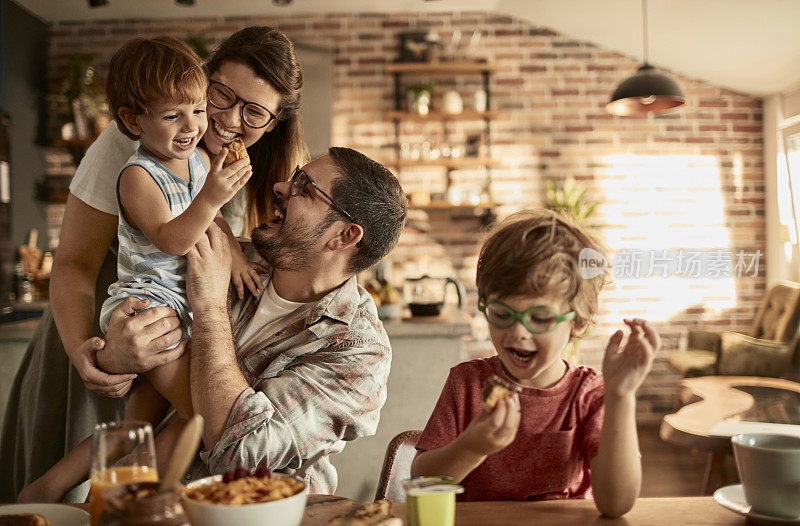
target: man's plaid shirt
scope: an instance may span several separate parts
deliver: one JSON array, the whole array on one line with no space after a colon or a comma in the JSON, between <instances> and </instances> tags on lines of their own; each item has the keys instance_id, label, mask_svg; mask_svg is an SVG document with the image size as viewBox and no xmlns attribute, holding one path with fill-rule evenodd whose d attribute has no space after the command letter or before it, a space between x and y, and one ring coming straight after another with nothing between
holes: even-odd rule
<instances>
[{"instance_id":1,"label":"man's plaid shirt","mask_svg":"<svg viewBox=\"0 0 800 526\"><path fill-rule=\"evenodd\" d=\"M386 387L391 361L390 343L372 298L353 278L315 303L309 303L267 326L243 348L237 349L239 364L251 387L242 392L230 411L225 429L218 443L210 450L200 451L204 466L197 461L186 482L211 473L222 473L241 465L250 468L265 466L273 470L297 475L306 480L312 493L334 493L338 476L328 456L342 450L346 442L376 433L380 410L386 399ZM257 309L259 300L250 297L232 304L231 313L234 338L241 336ZM271 278L269 274L263 277L265 290Z\"/></svg>"}]
</instances>

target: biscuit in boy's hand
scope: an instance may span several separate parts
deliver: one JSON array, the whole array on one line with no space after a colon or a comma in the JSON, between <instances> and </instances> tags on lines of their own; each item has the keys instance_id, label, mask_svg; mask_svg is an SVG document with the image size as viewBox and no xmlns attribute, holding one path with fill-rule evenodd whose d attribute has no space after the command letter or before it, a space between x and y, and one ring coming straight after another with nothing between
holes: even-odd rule
<instances>
[{"instance_id":1,"label":"biscuit in boy's hand","mask_svg":"<svg viewBox=\"0 0 800 526\"><path fill-rule=\"evenodd\" d=\"M484 410L488 412L492 411L498 402L503 399L511 396L522 391L521 387L505 380L496 375L491 375L484 383L481 394L482 404Z\"/></svg>"},{"instance_id":2,"label":"biscuit in boy's hand","mask_svg":"<svg viewBox=\"0 0 800 526\"><path fill-rule=\"evenodd\" d=\"M241 159L250 159L242 140L236 139L227 145L228 153L223 163L223 167L226 167L235 162Z\"/></svg>"}]
</instances>

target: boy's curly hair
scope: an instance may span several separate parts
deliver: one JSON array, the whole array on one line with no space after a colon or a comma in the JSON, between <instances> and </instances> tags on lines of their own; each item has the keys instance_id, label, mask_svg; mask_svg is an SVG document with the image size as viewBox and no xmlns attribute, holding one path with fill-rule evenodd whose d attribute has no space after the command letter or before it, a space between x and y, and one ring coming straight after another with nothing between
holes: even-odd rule
<instances>
[{"instance_id":1,"label":"boy's curly hair","mask_svg":"<svg viewBox=\"0 0 800 526\"><path fill-rule=\"evenodd\" d=\"M476 279L480 301L487 301L490 297L501 298L518 294L546 295L550 294L562 298L576 313L574 324L576 328L586 328L597 313L599 292L609 279L609 270L591 279L584 279L579 272L579 255L582 249L589 248L606 255L607 251L603 243L594 235L564 216L547 209L530 209L513 214L495 226L489 234L481 250L478 262Z\"/></svg>"},{"instance_id":2,"label":"boy's curly hair","mask_svg":"<svg viewBox=\"0 0 800 526\"><path fill-rule=\"evenodd\" d=\"M109 109L123 133L136 141L138 137L130 132L119 117L120 108L129 107L135 115L143 115L147 114L149 104L163 100L190 103L205 100L207 91L208 81L200 58L182 41L174 37L162 36L153 39L135 38L128 41L116 52L110 61L106 83L106 92Z\"/></svg>"}]
</instances>

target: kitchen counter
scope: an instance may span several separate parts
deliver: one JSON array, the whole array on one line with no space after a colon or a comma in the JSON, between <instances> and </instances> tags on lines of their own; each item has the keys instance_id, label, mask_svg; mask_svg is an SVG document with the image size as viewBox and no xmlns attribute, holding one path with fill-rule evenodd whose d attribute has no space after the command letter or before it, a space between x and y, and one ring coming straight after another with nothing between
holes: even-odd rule
<instances>
[{"instance_id":1,"label":"kitchen counter","mask_svg":"<svg viewBox=\"0 0 800 526\"><path fill-rule=\"evenodd\" d=\"M0 324L0 344L13 343L26 343L30 340L39 324L40 318L36 317L18 321L14 321Z\"/></svg>"},{"instance_id":2,"label":"kitchen counter","mask_svg":"<svg viewBox=\"0 0 800 526\"><path fill-rule=\"evenodd\" d=\"M359 501L369 501L373 500L387 445L395 435L406 430L424 428L451 368L462 361L473 358L467 354L464 338L471 335L471 326L467 314L454 309L444 311L443 316L407 318L383 322L392 346L392 363L387 385L387 400L381 411L380 420L375 436L363 438L348 444L340 454L334 455L331 459L339 474L339 483L336 494Z\"/></svg>"},{"instance_id":3,"label":"kitchen counter","mask_svg":"<svg viewBox=\"0 0 800 526\"><path fill-rule=\"evenodd\" d=\"M450 315L430 317L409 317L384 321L384 327L390 338L407 337L461 337L471 334L471 328L468 318L463 314L456 312Z\"/></svg>"},{"instance_id":4,"label":"kitchen counter","mask_svg":"<svg viewBox=\"0 0 800 526\"><path fill-rule=\"evenodd\" d=\"M18 368L22 362L29 343L40 322L40 318L36 317L17 321L8 322L0 324L0 427L4 419L7 402Z\"/></svg>"}]
</instances>

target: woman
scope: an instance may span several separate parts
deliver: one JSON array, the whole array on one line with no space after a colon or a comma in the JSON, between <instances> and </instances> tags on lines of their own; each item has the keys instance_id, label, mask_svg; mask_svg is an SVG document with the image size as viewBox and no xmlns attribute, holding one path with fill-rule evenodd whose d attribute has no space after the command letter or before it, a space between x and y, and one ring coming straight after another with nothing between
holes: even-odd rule
<instances>
[{"instance_id":1,"label":"woman","mask_svg":"<svg viewBox=\"0 0 800 526\"><path fill-rule=\"evenodd\" d=\"M135 311L144 307L146 302L128 301L117 310L111 323L126 323L124 334L148 343L149 355L131 356L124 342L106 342L97 336L97 312L116 273L116 256L109 251L116 240L117 222L116 180L119 169L138 146L120 132L112 122L89 149L73 177L51 278L50 303L32 340L12 388L0 448L0 502L13 501L23 486L43 473L86 436L90 435L96 422L121 419L124 409L123 397L129 390L136 374L106 374L102 370L138 373L178 358L186 346L164 351L180 339L179 321L171 309L160 307L148 310L133 319ZM213 158L229 142L239 137L247 147L254 173L246 187L221 210L236 235L246 234L272 215L272 186L286 177L293 166L304 163L307 157L299 120L299 94L303 77L291 43L281 32L265 27L248 27L227 38L206 61L210 77L207 131L201 144ZM85 484L66 496L66 501L84 501L88 489ZM247 283L234 283L241 296ZM164 335L165 327L173 330Z\"/></svg>"}]
</instances>

